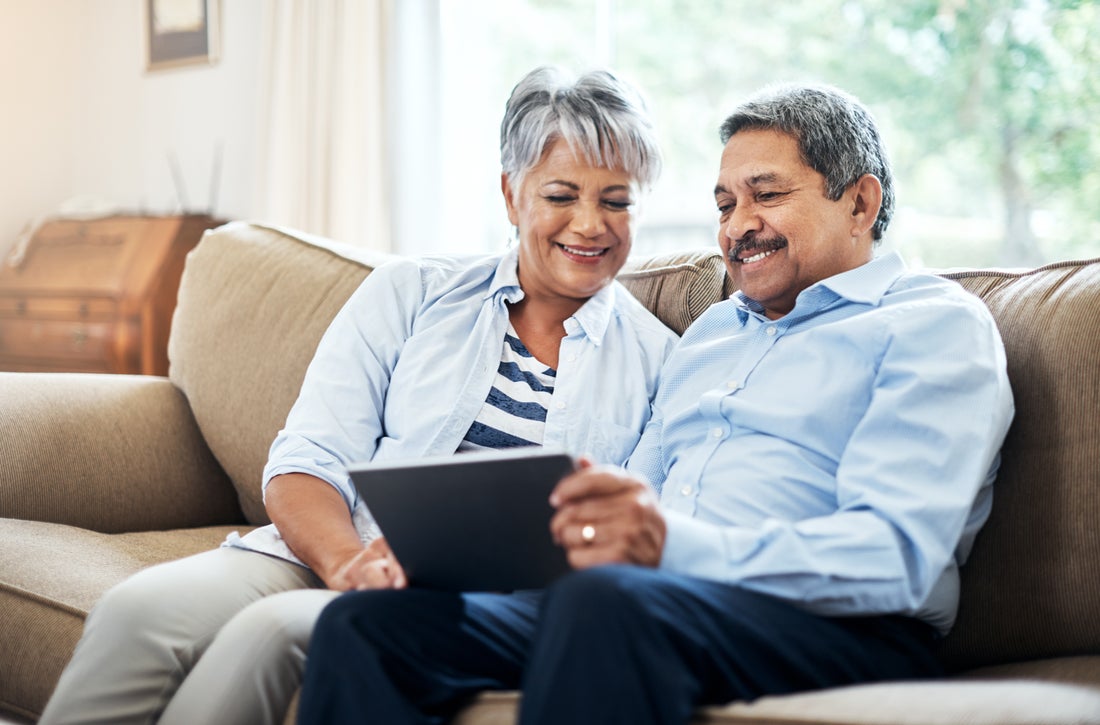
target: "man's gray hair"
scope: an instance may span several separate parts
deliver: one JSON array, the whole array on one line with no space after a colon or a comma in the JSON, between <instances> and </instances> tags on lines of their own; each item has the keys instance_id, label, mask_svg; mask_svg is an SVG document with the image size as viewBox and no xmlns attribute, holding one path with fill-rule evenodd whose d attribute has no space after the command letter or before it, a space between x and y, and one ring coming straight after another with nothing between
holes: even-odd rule
<instances>
[{"instance_id":1,"label":"man's gray hair","mask_svg":"<svg viewBox=\"0 0 1100 725\"><path fill-rule=\"evenodd\" d=\"M785 85L768 88L739 106L720 126L720 137L723 144L739 131L769 129L789 134L797 140L803 162L825 177L826 196L835 201L864 174L873 174L882 185L882 203L872 231L875 242L881 239L893 215L895 201L891 166L872 115L857 99L838 89L828 86L804 86Z\"/></svg>"},{"instance_id":2,"label":"man's gray hair","mask_svg":"<svg viewBox=\"0 0 1100 725\"><path fill-rule=\"evenodd\" d=\"M652 187L660 174L661 156L654 129L644 100L637 90L607 71L593 71L576 78L557 67L539 67L527 74L512 90L501 125L501 164L514 188L518 188L527 172L539 163L549 146L559 139L565 140L573 151L594 166L621 169L630 175L644 190Z\"/></svg>"}]
</instances>

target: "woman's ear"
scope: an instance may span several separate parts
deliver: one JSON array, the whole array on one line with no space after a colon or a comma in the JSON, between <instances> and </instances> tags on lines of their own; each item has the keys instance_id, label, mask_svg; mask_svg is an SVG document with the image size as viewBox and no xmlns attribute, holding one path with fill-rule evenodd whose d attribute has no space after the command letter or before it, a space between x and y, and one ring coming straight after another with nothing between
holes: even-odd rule
<instances>
[{"instance_id":1,"label":"woman's ear","mask_svg":"<svg viewBox=\"0 0 1100 725\"><path fill-rule=\"evenodd\" d=\"M861 237L869 232L876 222L882 202L882 187L878 178L872 174L864 174L848 190L852 203L852 223L851 232L853 237Z\"/></svg>"},{"instance_id":2,"label":"woman's ear","mask_svg":"<svg viewBox=\"0 0 1100 725\"><path fill-rule=\"evenodd\" d=\"M513 227L518 227L518 214L515 205L514 192L507 173L502 171L501 176L501 189L505 202L509 221Z\"/></svg>"}]
</instances>

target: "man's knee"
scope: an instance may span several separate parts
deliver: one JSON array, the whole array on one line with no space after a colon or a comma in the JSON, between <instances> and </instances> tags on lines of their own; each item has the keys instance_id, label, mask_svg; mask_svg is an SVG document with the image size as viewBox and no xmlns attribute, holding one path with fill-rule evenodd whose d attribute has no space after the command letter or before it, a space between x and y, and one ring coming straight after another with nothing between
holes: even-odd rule
<instances>
[{"instance_id":1,"label":"man's knee","mask_svg":"<svg viewBox=\"0 0 1100 725\"><path fill-rule=\"evenodd\" d=\"M644 609L646 597L644 592L656 573L652 570L628 565L610 565L572 572L555 582L548 590L543 602L542 616L571 613L589 618L604 618L613 621Z\"/></svg>"}]
</instances>

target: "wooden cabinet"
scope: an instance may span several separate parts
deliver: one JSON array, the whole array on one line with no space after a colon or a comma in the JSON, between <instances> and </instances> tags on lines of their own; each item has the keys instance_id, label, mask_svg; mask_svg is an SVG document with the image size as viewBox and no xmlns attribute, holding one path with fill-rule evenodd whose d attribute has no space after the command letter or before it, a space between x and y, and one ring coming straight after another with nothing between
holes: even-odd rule
<instances>
[{"instance_id":1,"label":"wooden cabinet","mask_svg":"<svg viewBox=\"0 0 1100 725\"><path fill-rule=\"evenodd\" d=\"M116 216L87 221L58 219L42 224L24 248L12 250L0 263L0 370L133 373L163 375L168 372L167 342L185 257L206 230L221 223L204 215L178 216Z\"/></svg>"}]
</instances>

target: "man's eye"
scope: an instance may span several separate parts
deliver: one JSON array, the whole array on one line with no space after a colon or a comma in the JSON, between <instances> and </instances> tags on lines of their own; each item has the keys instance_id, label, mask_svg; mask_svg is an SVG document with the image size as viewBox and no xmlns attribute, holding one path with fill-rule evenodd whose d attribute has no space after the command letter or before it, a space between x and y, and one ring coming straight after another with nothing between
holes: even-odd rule
<instances>
[{"instance_id":1,"label":"man's eye","mask_svg":"<svg viewBox=\"0 0 1100 725\"><path fill-rule=\"evenodd\" d=\"M719 204L717 208L720 215L724 216L732 211L735 206L731 203L723 203Z\"/></svg>"}]
</instances>

